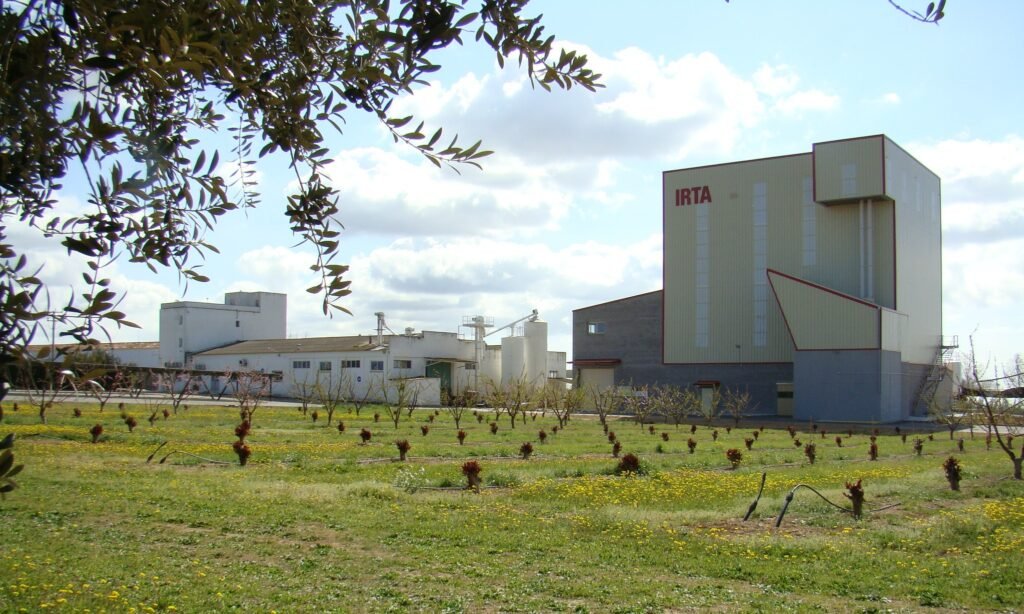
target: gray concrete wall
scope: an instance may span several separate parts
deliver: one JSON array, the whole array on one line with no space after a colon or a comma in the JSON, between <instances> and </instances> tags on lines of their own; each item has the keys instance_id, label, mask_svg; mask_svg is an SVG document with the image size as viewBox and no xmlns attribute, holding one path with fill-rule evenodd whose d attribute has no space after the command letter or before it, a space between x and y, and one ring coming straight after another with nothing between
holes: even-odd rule
<instances>
[{"instance_id":1,"label":"gray concrete wall","mask_svg":"<svg viewBox=\"0 0 1024 614\"><path fill-rule=\"evenodd\" d=\"M901 353L892 351L880 351L880 421L888 423L902 421L908 414L910 406L904 403L904 391L906 387L904 366L901 360Z\"/></svg>"},{"instance_id":2,"label":"gray concrete wall","mask_svg":"<svg viewBox=\"0 0 1024 614\"><path fill-rule=\"evenodd\" d=\"M881 390L879 374L880 358L878 350L843 351L839 350L795 351L794 370L794 419L810 421L852 421L881 422L880 406Z\"/></svg>"},{"instance_id":3,"label":"gray concrete wall","mask_svg":"<svg viewBox=\"0 0 1024 614\"><path fill-rule=\"evenodd\" d=\"M731 389L749 392L754 403L752 413L773 414L777 412L776 383L793 381L793 365L789 363L767 363L663 365L662 344L662 293L658 291L575 310L573 314L573 328L574 360L599 359L617 359L622 362L615 369L615 381L621 384L671 384L683 387L692 385L698 381L719 381L722 390ZM602 322L606 325L605 333L600 335L587 334L589 322Z\"/></svg>"},{"instance_id":4,"label":"gray concrete wall","mask_svg":"<svg viewBox=\"0 0 1024 614\"><path fill-rule=\"evenodd\" d=\"M639 368L648 368L661 365L662 339L662 291L649 293L575 310L573 314L573 350L574 360L587 359L620 359L624 365ZM598 335L588 334L588 322L603 322L606 327L605 333Z\"/></svg>"},{"instance_id":5,"label":"gray concrete wall","mask_svg":"<svg viewBox=\"0 0 1024 614\"><path fill-rule=\"evenodd\" d=\"M794 420L875 422L890 423L906 419L910 412L911 402L922 372L916 366L902 363L898 352L874 350L797 351L794 365Z\"/></svg>"}]
</instances>

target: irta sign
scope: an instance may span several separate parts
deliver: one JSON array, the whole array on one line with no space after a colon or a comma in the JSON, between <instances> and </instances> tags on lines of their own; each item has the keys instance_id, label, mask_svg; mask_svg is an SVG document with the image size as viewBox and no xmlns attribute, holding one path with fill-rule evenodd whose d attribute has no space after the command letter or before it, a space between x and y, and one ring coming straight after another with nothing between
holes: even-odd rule
<instances>
[{"instance_id":1,"label":"irta sign","mask_svg":"<svg viewBox=\"0 0 1024 614\"><path fill-rule=\"evenodd\" d=\"M709 187L705 186L697 186L689 188L681 188L675 190L675 207L681 206L711 203L712 199Z\"/></svg>"}]
</instances>

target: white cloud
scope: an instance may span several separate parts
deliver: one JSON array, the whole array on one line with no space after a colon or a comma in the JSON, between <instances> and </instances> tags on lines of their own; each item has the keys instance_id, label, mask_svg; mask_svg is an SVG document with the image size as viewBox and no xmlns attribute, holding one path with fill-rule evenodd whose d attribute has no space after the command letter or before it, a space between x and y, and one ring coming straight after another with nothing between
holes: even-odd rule
<instances>
[{"instance_id":1,"label":"white cloud","mask_svg":"<svg viewBox=\"0 0 1024 614\"><path fill-rule=\"evenodd\" d=\"M898 93L892 92L883 94L879 99L879 102L886 104L897 105L901 103L901 98Z\"/></svg>"},{"instance_id":2,"label":"white cloud","mask_svg":"<svg viewBox=\"0 0 1024 614\"><path fill-rule=\"evenodd\" d=\"M950 185L982 178L996 178L1018 190L1024 185L1024 138L1011 134L1000 140L968 139L947 139L934 144L913 144L910 150L914 152L916 157L942 177L946 189Z\"/></svg>"},{"instance_id":3,"label":"white cloud","mask_svg":"<svg viewBox=\"0 0 1024 614\"><path fill-rule=\"evenodd\" d=\"M941 177L943 190L943 223L946 247L978 243L987 245L1024 236L1024 139L1014 134L999 140L946 140L933 144L916 144L909 148L919 160Z\"/></svg>"},{"instance_id":4,"label":"white cloud","mask_svg":"<svg viewBox=\"0 0 1024 614\"><path fill-rule=\"evenodd\" d=\"M518 158L501 155L489 160L486 174L466 168L461 175L438 169L424 159L413 162L394 153L375 149L354 149L340 152L325 172L339 185L344 185L340 216L351 232L417 236L534 234L541 230L554 228L566 217L575 193L600 192L601 184L608 185L615 166L604 166L605 173L577 175L578 167L572 163L530 166Z\"/></svg>"},{"instance_id":5,"label":"white cloud","mask_svg":"<svg viewBox=\"0 0 1024 614\"><path fill-rule=\"evenodd\" d=\"M667 158L678 160L694 152L728 154L745 131L765 119L768 107L790 114L836 108L838 97L812 89L798 90L799 78L790 66L762 66L751 79L734 72L712 53L688 54L673 58L658 57L633 46L606 58L583 46L568 45L579 52L587 54L590 68L601 74L604 87L593 94L576 87L572 91L550 93L525 86L521 73L497 71L485 78L467 77L446 90L440 83L394 103L395 115L412 114L430 124L457 129L461 135L487 134L486 145L508 155L538 163L572 160L579 164L590 164L596 159L645 158L662 161ZM457 95L464 89L473 95ZM457 98L461 104L448 104Z\"/></svg>"},{"instance_id":6,"label":"white cloud","mask_svg":"<svg viewBox=\"0 0 1024 614\"><path fill-rule=\"evenodd\" d=\"M907 147L920 161L940 176L943 189L943 258L944 326L946 334L959 334L962 345L973 332L979 352L999 363L1005 362L1024 347L1024 329L1018 325L1020 305L1024 304L1024 140L1015 134L996 140L970 139L949 139L930 144L912 144Z\"/></svg>"},{"instance_id":7,"label":"white cloud","mask_svg":"<svg viewBox=\"0 0 1024 614\"><path fill-rule=\"evenodd\" d=\"M792 67L785 65L772 66L764 63L753 75L753 83L757 90L767 96L773 111L786 115L800 115L806 112L823 112L835 110L840 104L840 97L815 88L799 90L800 78Z\"/></svg>"},{"instance_id":8,"label":"white cloud","mask_svg":"<svg viewBox=\"0 0 1024 614\"><path fill-rule=\"evenodd\" d=\"M778 97L789 93L796 89L799 82L799 78L791 67L784 65L772 66L764 64L754 73L753 82L758 91L762 92L771 97Z\"/></svg>"}]
</instances>

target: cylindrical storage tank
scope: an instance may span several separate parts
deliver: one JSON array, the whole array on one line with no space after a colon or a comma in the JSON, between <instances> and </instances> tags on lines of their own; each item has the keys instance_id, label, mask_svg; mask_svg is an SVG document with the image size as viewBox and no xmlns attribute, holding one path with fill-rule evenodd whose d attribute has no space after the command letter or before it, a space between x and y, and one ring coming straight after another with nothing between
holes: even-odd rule
<instances>
[{"instance_id":1,"label":"cylindrical storage tank","mask_svg":"<svg viewBox=\"0 0 1024 614\"><path fill-rule=\"evenodd\" d=\"M529 381L531 375L526 369L526 337L507 337L502 339L501 348L501 359L502 385L516 379L525 378Z\"/></svg>"},{"instance_id":2,"label":"cylindrical storage tank","mask_svg":"<svg viewBox=\"0 0 1024 614\"><path fill-rule=\"evenodd\" d=\"M547 361L548 347L548 324L543 321L537 320L524 323L524 337L526 341L526 365L528 382L536 386L546 385L548 369Z\"/></svg>"},{"instance_id":3,"label":"cylindrical storage tank","mask_svg":"<svg viewBox=\"0 0 1024 614\"><path fill-rule=\"evenodd\" d=\"M503 374L501 368L502 360L502 353L500 347L494 346L489 346L481 353L481 362L477 367L479 371L475 379L478 383L479 388L478 393L482 394L487 390L487 386L489 382L501 383Z\"/></svg>"}]
</instances>

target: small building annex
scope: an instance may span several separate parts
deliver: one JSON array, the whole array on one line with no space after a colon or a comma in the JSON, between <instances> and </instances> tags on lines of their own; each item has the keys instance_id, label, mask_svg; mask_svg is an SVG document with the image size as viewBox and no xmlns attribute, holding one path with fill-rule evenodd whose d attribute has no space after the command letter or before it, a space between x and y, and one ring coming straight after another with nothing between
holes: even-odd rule
<instances>
[{"instance_id":1,"label":"small building annex","mask_svg":"<svg viewBox=\"0 0 1024 614\"><path fill-rule=\"evenodd\" d=\"M701 388L707 403L724 389L750 392L757 412L826 421L895 422L926 413L929 404L948 403L951 389L946 360L953 343L942 338L941 185L939 177L884 135L817 143L806 153L663 172L663 290L574 310L574 368L579 386L668 383Z\"/></svg>"}]
</instances>

